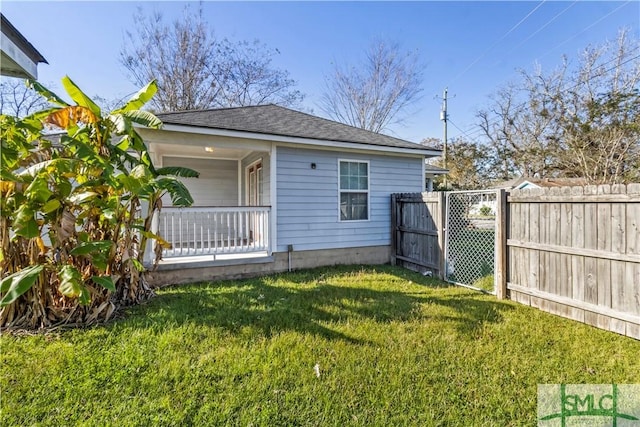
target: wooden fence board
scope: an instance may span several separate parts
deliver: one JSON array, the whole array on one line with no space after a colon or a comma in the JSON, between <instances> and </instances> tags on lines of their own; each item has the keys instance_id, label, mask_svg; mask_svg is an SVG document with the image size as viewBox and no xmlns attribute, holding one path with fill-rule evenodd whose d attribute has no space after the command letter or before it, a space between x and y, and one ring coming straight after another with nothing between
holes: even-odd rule
<instances>
[{"instance_id":1,"label":"wooden fence board","mask_svg":"<svg viewBox=\"0 0 640 427\"><path fill-rule=\"evenodd\" d=\"M528 190L515 190L510 193L504 193L503 228L496 231L497 263L496 278L503 282L506 289L499 293L521 303L640 340L640 184ZM444 210L445 193L397 194L392 199L392 245L396 262L409 268L421 270L428 269L439 275L443 274Z\"/></svg>"},{"instance_id":2,"label":"wooden fence board","mask_svg":"<svg viewBox=\"0 0 640 427\"><path fill-rule=\"evenodd\" d=\"M407 268L418 271L430 271L436 276L440 275L442 253L439 242L440 238L439 215L439 195L434 193L409 193L392 195L391 201L392 227L392 246L393 250L392 261Z\"/></svg>"},{"instance_id":3,"label":"wooden fence board","mask_svg":"<svg viewBox=\"0 0 640 427\"><path fill-rule=\"evenodd\" d=\"M584 215L585 207L583 203L577 203L572 206L571 216L572 214L571 229L571 238L570 247L578 249L584 249L585 232L584 229L586 220ZM571 258L572 278L572 282L571 286L572 290L571 296L575 299L585 301L585 288L586 281L584 263L584 256L574 255ZM583 191L582 187L572 187L570 193L574 196L579 196L583 195Z\"/></svg>"}]
</instances>

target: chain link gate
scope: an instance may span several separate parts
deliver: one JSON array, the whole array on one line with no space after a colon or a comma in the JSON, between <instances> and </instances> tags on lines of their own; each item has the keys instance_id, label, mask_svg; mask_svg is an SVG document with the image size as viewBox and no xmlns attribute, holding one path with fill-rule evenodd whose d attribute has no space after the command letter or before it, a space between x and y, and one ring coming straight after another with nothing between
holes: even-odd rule
<instances>
[{"instance_id":1,"label":"chain link gate","mask_svg":"<svg viewBox=\"0 0 640 427\"><path fill-rule=\"evenodd\" d=\"M457 191L446 193L445 248L445 280L459 285L495 294L495 281L496 215L497 191Z\"/></svg>"}]
</instances>

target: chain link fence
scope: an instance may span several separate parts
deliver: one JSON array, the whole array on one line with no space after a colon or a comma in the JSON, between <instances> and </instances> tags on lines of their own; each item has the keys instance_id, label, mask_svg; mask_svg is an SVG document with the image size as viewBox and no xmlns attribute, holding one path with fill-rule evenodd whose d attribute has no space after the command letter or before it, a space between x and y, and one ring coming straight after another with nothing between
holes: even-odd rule
<instances>
[{"instance_id":1,"label":"chain link fence","mask_svg":"<svg viewBox=\"0 0 640 427\"><path fill-rule=\"evenodd\" d=\"M497 197L496 191L479 191L465 192L450 192L446 194L445 264L445 279L450 282L495 294L494 272L495 265L496 201Z\"/></svg>"}]
</instances>

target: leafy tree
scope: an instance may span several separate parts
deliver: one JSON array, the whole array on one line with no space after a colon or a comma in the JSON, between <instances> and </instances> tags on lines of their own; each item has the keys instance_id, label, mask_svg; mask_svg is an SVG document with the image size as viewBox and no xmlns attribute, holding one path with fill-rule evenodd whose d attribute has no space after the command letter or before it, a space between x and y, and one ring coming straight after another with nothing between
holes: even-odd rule
<instances>
[{"instance_id":1,"label":"leafy tree","mask_svg":"<svg viewBox=\"0 0 640 427\"><path fill-rule=\"evenodd\" d=\"M485 188L492 178L491 175L489 147L471 142L458 138L449 142L448 147L448 156L446 168L450 171L447 175L447 190L467 190ZM443 185L444 176L439 176L435 181L437 188L444 190ZM440 149L442 145L439 139L437 145L433 139L429 139L427 144ZM433 165L445 168L443 158L436 158ZM424 140L422 145L427 145Z\"/></svg>"},{"instance_id":2,"label":"leafy tree","mask_svg":"<svg viewBox=\"0 0 640 427\"><path fill-rule=\"evenodd\" d=\"M531 177L583 177L593 184L630 182L639 179L640 149L640 62L638 55L640 40L634 38L629 31L623 30L615 41L585 49L575 65L566 59L558 69L545 74L539 67L532 72L521 72L521 81L502 88L495 94L489 107L479 112L480 126L492 147L496 168L503 180L516 175Z\"/></svg>"},{"instance_id":3,"label":"leafy tree","mask_svg":"<svg viewBox=\"0 0 640 427\"><path fill-rule=\"evenodd\" d=\"M139 85L155 78L158 85L158 95L150 102L157 111L174 111L267 104L272 103L285 106L295 106L303 100L302 92L295 90L296 82L290 78L288 72L272 67L272 59L280 52L275 49L269 49L258 41L234 43L226 39L218 40L211 33L200 8L196 14L185 8L182 17L169 24L165 23L161 14L157 11L146 17L140 8L134 18L136 32L126 32L125 42L121 50L121 62L128 72L131 81Z\"/></svg>"},{"instance_id":4,"label":"leafy tree","mask_svg":"<svg viewBox=\"0 0 640 427\"><path fill-rule=\"evenodd\" d=\"M342 66L336 63L331 75L325 77L326 88L322 96L320 108L334 120L377 133L382 132L391 124L401 122L407 109L419 100L422 92L422 72L414 52L403 52L397 43L379 41L372 44L367 51L364 60L355 66Z\"/></svg>"},{"instance_id":5,"label":"leafy tree","mask_svg":"<svg viewBox=\"0 0 640 427\"><path fill-rule=\"evenodd\" d=\"M155 83L150 83L119 108L106 114L66 76L62 84L75 104L69 104L35 81L29 85L55 107L36 112L22 119L7 115L1 115L0 225L0 327L44 327L59 323L89 323L110 318L118 307L137 302L153 293L144 281L142 260L148 240L155 239L161 246L168 243L151 232L151 219L159 204L160 197L167 191L175 204L183 207L192 203L192 197L176 176L198 176L193 170L174 168L156 169L152 163L147 148L132 124L158 128L162 125L154 115L140 109L157 91ZM56 129L62 131L56 139L46 134Z\"/></svg>"}]
</instances>

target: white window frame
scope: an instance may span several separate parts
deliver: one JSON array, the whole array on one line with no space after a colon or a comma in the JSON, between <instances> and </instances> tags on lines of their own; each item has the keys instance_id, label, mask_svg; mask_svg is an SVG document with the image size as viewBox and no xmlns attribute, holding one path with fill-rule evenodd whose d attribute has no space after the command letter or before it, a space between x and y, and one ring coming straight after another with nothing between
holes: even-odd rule
<instances>
[{"instance_id":1,"label":"white window frame","mask_svg":"<svg viewBox=\"0 0 640 427\"><path fill-rule=\"evenodd\" d=\"M264 183L264 163L262 157L249 164L245 168L245 198L247 206L252 206L251 203L252 203L250 191L251 181L251 174L250 170L256 167L256 171L252 173L256 173L256 192L257 204L256 206L261 206L264 202L264 191L263 187ZM262 179L259 179L260 176L257 173L258 168L262 173ZM257 168L258 164L261 167Z\"/></svg>"},{"instance_id":2,"label":"white window frame","mask_svg":"<svg viewBox=\"0 0 640 427\"><path fill-rule=\"evenodd\" d=\"M338 190L337 205L338 222L346 223L371 222L371 202L370 198L371 176L370 160L351 159L339 158L337 164L337 186ZM340 176L340 166L342 162L359 163L367 164L367 190L345 190L341 189ZM367 197L367 219L341 219L341 193L366 193Z\"/></svg>"}]
</instances>

